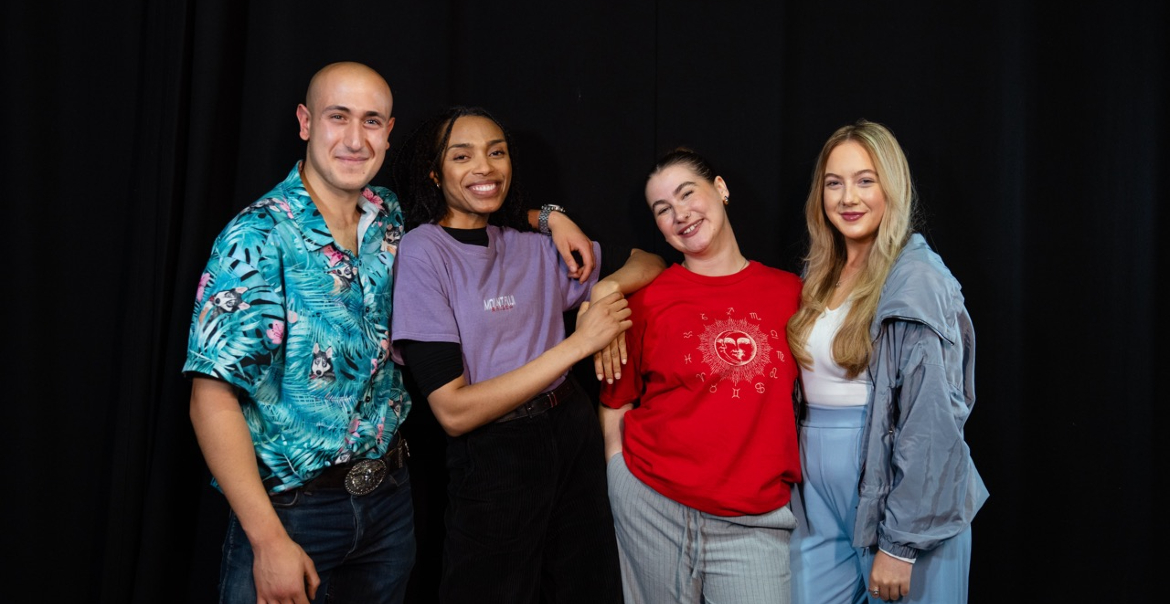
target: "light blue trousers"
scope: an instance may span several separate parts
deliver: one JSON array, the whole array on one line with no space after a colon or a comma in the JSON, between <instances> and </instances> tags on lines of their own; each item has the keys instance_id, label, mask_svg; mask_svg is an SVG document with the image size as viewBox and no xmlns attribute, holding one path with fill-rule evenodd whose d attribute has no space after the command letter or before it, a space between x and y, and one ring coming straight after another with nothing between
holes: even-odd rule
<instances>
[{"instance_id":1,"label":"light blue trousers","mask_svg":"<svg viewBox=\"0 0 1170 604\"><path fill-rule=\"evenodd\" d=\"M658 493L630 473L620 453L610 459L607 470L610 498L616 529L625 604L790 604L789 540L796 520L788 504L766 514L725 517L705 513L676 502Z\"/></svg>"},{"instance_id":2,"label":"light blue trousers","mask_svg":"<svg viewBox=\"0 0 1170 604\"><path fill-rule=\"evenodd\" d=\"M859 499L857 486L860 478L859 448L865 421L866 407L810 407L800 429L800 447L802 460L803 484L794 491L793 506L799 524L792 537L793 603L800 604L874 604L882 601L866 593L875 550L852 547L856 513ZM968 529L945 541L933 550L920 552L911 574L911 593L899 603L962 604L967 602L972 529Z\"/></svg>"}]
</instances>

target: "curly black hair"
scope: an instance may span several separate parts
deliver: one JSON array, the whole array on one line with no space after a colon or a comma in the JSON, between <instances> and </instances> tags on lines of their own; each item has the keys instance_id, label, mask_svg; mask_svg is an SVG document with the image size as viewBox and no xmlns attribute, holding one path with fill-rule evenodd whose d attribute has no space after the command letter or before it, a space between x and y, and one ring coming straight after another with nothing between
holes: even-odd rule
<instances>
[{"instance_id":1,"label":"curly black hair","mask_svg":"<svg viewBox=\"0 0 1170 604\"><path fill-rule=\"evenodd\" d=\"M474 116L489 119L503 131L509 157L515 169L516 148L507 127L481 107L454 106L426 120L407 137L391 161L391 177L394 189L404 210L406 230L410 230L421 224L436 224L447 215L448 207L441 188L437 186L430 174L442 174L442 161L455 121L461 117ZM501 208L489 216L489 224L525 231L531 230L521 193L513 178Z\"/></svg>"}]
</instances>

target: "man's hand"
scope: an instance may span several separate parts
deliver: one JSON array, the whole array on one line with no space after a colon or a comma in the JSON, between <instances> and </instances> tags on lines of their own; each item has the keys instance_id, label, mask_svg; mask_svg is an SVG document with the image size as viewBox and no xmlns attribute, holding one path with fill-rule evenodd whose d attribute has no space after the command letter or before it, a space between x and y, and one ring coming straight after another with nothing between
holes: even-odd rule
<instances>
[{"instance_id":1,"label":"man's hand","mask_svg":"<svg viewBox=\"0 0 1170 604\"><path fill-rule=\"evenodd\" d=\"M306 603L315 593L320 581L312 561L299 545L291 539L274 509L260 477L250 433L233 387L224 381L207 377L195 377L192 382L190 413L197 439L211 473L215 477L249 540L254 554L253 571L258 603Z\"/></svg>"},{"instance_id":2,"label":"man's hand","mask_svg":"<svg viewBox=\"0 0 1170 604\"><path fill-rule=\"evenodd\" d=\"M258 604L306 604L315 597L320 580L312 561L299 545L286 536L272 544L258 545L253 543L254 560L253 573L256 586Z\"/></svg>"}]
</instances>

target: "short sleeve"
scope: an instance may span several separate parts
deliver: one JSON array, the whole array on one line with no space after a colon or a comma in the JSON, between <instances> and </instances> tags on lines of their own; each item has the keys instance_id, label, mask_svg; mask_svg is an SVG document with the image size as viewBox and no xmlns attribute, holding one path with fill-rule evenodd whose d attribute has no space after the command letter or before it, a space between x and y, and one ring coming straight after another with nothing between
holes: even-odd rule
<instances>
[{"instance_id":1,"label":"short sleeve","mask_svg":"<svg viewBox=\"0 0 1170 604\"><path fill-rule=\"evenodd\" d=\"M395 275L391 334L394 341L407 340L461 343L458 326L448 290L450 283L442 266L442 255L432 247L430 240L408 233L402 240L395 263ZM400 351L396 345L393 351L396 362L401 362Z\"/></svg>"},{"instance_id":2,"label":"short sleeve","mask_svg":"<svg viewBox=\"0 0 1170 604\"><path fill-rule=\"evenodd\" d=\"M268 277L261 269L273 252L257 239L258 234L249 232L234 222L216 242L210 259L199 280L189 334L187 358L182 371L186 376L201 374L221 379L251 394L264 377L267 371L282 354L286 323L285 302L278 278Z\"/></svg>"},{"instance_id":3,"label":"short sleeve","mask_svg":"<svg viewBox=\"0 0 1170 604\"><path fill-rule=\"evenodd\" d=\"M601 268L601 248L597 241L592 242L593 251L595 259L593 270L588 279L583 283L569 277L567 266L559 255L554 244L549 239L549 246L557 258L558 276L562 285L564 307L565 311L577 308L583 302L588 300L592 287L599 281Z\"/></svg>"}]
</instances>

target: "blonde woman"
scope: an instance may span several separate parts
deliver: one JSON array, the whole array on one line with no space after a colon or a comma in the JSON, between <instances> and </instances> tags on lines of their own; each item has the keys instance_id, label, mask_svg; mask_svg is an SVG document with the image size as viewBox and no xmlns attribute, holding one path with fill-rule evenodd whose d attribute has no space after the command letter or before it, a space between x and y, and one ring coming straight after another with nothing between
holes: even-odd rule
<instances>
[{"instance_id":1,"label":"blonde woman","mask_svg":"<svg viewBox=\"0 0 1170 604\"><path fill-rule=\"evenodd\" d=\"M886 601L945 603L966 602L971 542L970 523L988 495L964 441L963 428L974 403L974 331L957 281L921 235L914 232L915 194L906 158L894 135L884 126L864 120L838 129L826 142L818 158L805 210L811 246L806 258L801 307L788 323L789 348L801 366L805 402L800 427L803 484L793 504L800 524L792 537L793 602L823 604Z\"/></svg>"}]
</instances>

